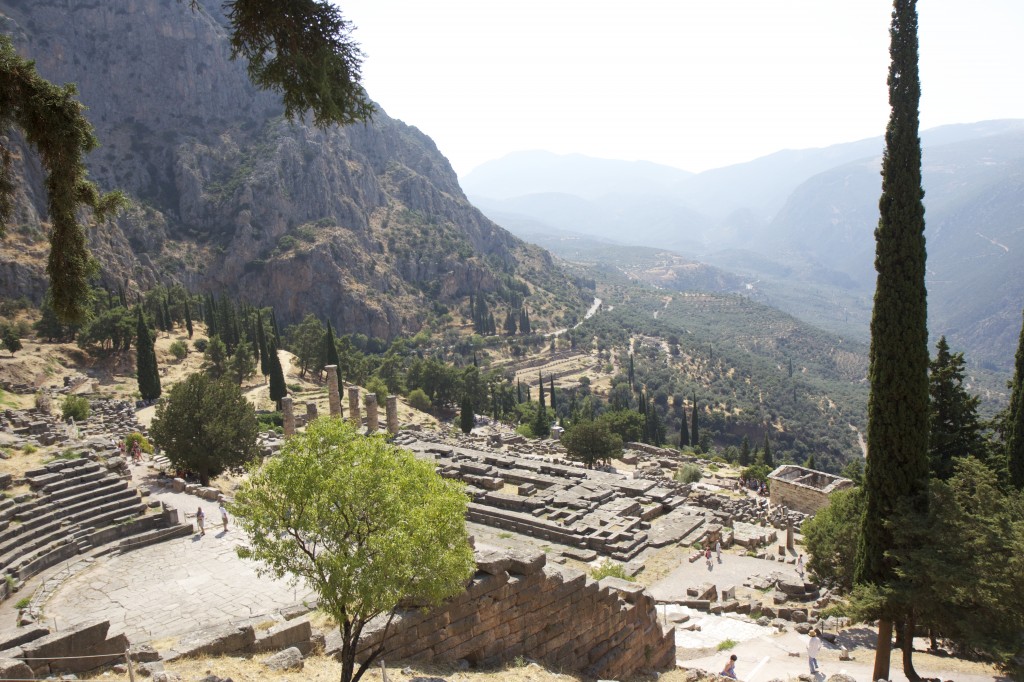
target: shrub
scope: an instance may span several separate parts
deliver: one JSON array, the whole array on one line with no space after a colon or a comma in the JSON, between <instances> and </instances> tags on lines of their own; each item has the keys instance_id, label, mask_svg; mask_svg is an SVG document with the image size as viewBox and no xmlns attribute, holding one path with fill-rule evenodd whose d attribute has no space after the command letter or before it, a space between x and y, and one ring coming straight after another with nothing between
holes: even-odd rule
<instances>
[{"instance_id":1,"label":"shrub","mask_svg":"<svg viewBox=\"0 0 1024 682\"><path fill-rule=\"evenodd\" d=\"M15 605L16 609L25 609L30 605L31 601L31 597L24 597L17 601Z\"/></svg>"},{"instance_id":2,"label":"shrub","mask_svg":"<svg viewBox=\"0 0 1024 682\"><path fill-rule=\"evenodd\" d=\"M73 418L77 423L83 421L88 418L90 411L90 406L89 402L86 398L72 395L68 395L64 399L61 406L63 420L69 420Z\"/></svg>"},{"instance_id":3,"label":"shrub","mask_svg":"<svg viewBox=\"0 0 1024 682\"><path fill-rule=\"evenodd\" d=\"M176 360L182 360L187 356L188 352L187 344L183 341L177 340L170 345L169 350Z\"/></svg>"},{"instance_id":4,"label":"shrub","mask_svg":"<svg viewBox=\"0 0 1024 682\"><path fill-rule=\"evenodd\" d=\"M206 350L209 344L208 340L204 338L198 338L193 341L193 345L196 350L201 353L205 353Z\"/></svg>"},{"instance_id":5,"label":"shrub","mask_svg":"<svg viewBox=\"0 0 1024 682\"><path fill-rule=\"evenodd\" d=\"M275 427L283 427L283 416L281 412L271 412L269 413L257 413L256 417L260 430L271 430Z\"/></svg>"},{"instance_id":6,"label":"shrub","mask_svg":"<svg viewBox=\"0 0 1024 682\"><path fill-rule=\"evenodd\" d=\"M632 582L635 579L626 572L622 564L617 563L610 560L605 560L602 564L591 571L591 575L594 580L599 580L606 577L613 577Z\"/></svg>"},{"instance_id":7,"label":"shrub","mask_svg":"<svg viewBox=\"0 0 1024 682\"><path fill-rule=\"evenodd\" d=\"M133 432L126 437L125 442L126 450L129 454L131 452L135 442L138 442L141 450L147 454L152 454L154 450L152 445L144 435L138 432Z\"/></svg>"},{"instance_id":8,"label":"shrub","mask_svg":"<svg viewBox=\"0 0 1024 682\"><path fill-rule=\"evenodd\" d=\"M695 464L690 463L682 465L675 473L674 478L677 481L684 483L696 483L701 479L702 475L701 467Z\"/></svg>"},{"instance_id":9,"label":"shrub","mask_svg":"<svg viewBox=\"0 0 1024 682\"><path fill-rule=\"evenodd\" d=\"M737 641L730 639L726 639L722 641L717 645L717 651L723 651L731 649L739 643Z\"/></svg>"},{"instance_id":10,"label":"shrub","mask_svg":"<svg viewBox=\"0 0 1024 682\"><path fill-rule=\"evenodd\" d=\"M412 408L422 411L429 411L431 408L431 401L422 389L417 388L411 391L408 395L408 402Z\"/></svg>"}]
</instances>

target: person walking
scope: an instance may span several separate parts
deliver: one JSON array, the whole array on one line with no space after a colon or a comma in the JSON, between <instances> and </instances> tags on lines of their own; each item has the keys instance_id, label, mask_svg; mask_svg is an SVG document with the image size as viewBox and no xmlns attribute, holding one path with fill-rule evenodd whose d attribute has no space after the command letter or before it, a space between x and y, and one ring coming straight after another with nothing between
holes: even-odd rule
<instances>
[{"instance_id":1,"label":"person walking","mask_svg":"<svg viewBox=\"0 0 1024 682\"><path fill-rule=\"evenodd\" d=\"M221 516L223 527L223 531L226 533L228 529L228 519L229 521L228 513L222 502L219 506L219 512Z\"/></svg>"},{"instance_id":2,"label":"person walking","mask_svg":"<svg viewBox=\"0 0 1024 682\"><path fill-rule=\"evenodd\" d=\"M803 579L804 575L804 559L801 553L798 557L796 564L796 569L798 573L800 578Z\"/></svg>"},{"instance_id":3,"label":"person walking","mask_svg":"<svg viewBox=\"0 0 1024 682\"><path fill-rule=\"evenodd\" d=\"M705 558L707 567L709 571L712 569L713 565L712 566L711 550L710 546L705 549Z\"/></svg>"},{"instance_id":4,"label":"person walking","mask_svg":"<svg viewBox=\"0 0 1024 682\"><path fill-rule=\"evenodd\" d=\"M205 515L200 505L197 509L196 517L197 525L201 535L205 535Z\"/></svg>"},{"instance_id":5,"label":"person walking","mask_svg":"<svg viewBox=\"0 0 1024 682\"><path fill-rule=\"evenodd\" d=\"M734 653L730 658L721 672L720 675L733 679L737 679L737 676L735 668L738 658Z\"/></svg>"},{"instance_id":6,"label":"person walking","mask_svg":"<svg viewBox=\"0 0 1024 682\"><path fill-rule=\"evenodd\" d=\"M719 539L716 543L715 548L717 563L722 564L721 553L721 542Z\"/></svg>"},{"instance_id":7,"label":"person walking","mask_svg":"<svg viewBox=\"0 0 1024 682\"><path fill-rule=\"evenodd\" d=\"M822 643L820 637L819 639L817 630L810 630L810 639L808 643L807 649L810 671L811 675L816 675L818 671L818 667L816 659Z\"/></svg>"}]
</instances>

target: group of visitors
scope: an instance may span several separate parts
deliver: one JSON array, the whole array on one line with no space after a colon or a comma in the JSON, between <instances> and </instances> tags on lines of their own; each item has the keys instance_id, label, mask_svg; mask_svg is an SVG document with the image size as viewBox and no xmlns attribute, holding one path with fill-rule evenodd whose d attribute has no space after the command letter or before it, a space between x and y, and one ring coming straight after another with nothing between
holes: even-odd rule
<instances>
[{"instance_id":1,"label":"group of visitors","mask_svg":"<svg viewBox=\"0 0 1024 682\"><path fill-rule=\"evenodd\" d=\"M139 464L142 460L142 450L138 440L134 440L132 444L130 453L131 459L134 464ZM126 443L123 439L118 442L118 448L120 456L125 457L127 448Z\"/></svg>"},{"instance_id":2,"label":"group of visitors","mask_svg":"<svg viewBox=\"0 0 1024 682\"><path fill-rule=\"evenodd\" d=\"M817 661L817 656L820 650L822 643L817 630L811 630L809 634L810 638L807 645L807 651L810 673L813 676L817 676L819 671ZM732 679L737 679L736 665L738 660L737 654L732 654L719 675Z\"/></svg>"},{"instance_id":3,"label":"group of visitors","mask_svg":"<svg viewBox=\"0 0 1024 682\"><path fill-rule=\"evenodd\" d=\"M201 536L205 536L205 513L203 510L202 506L199 506L195 515L198 529ZM222 502L219 506L218 510L220 514L224 533L228 531L229 516L227 511Z\"/></svg>"},{"instance_id":4,"label":"group of visitors","mask_svg":"<svg viewBox=\"0 0 1024 682\"><path fill-rule=\"evenodd\" d=\"M762 496L768 496L769 490L767 483L754 478L748 478L739 477L738 482L740 487L748 489Z\"/></svg>"}]
</instances>

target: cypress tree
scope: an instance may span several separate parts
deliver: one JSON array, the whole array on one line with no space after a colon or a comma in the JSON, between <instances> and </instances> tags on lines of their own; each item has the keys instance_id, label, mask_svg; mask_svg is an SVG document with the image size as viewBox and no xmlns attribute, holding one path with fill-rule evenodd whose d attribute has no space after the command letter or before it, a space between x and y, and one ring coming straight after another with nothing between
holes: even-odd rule
<instances>
[{"instance_id":1,"label":"cypress tree","mask_svg":"<svg viewBox=\"0 0 1024 682\"><path fill-rule=\"evenodd\" d=\"M539 402L541 408L545 408L545 394L544 385L543 381L542 374L539 373Z\"/></svg>"},{"instance_id":2,"label":"cypress tree","mask_svg":"<svg viewBox=\"0 0 1024 682\"><path fill-rule=\"evenodd\" d=\"M187 293L184 300L184 307L185 321L188 338L191 340L193 336L193 326L189 301L189 296Z\"/></svg>"},{"instance_id":3,"label":"cypress tree","mask_svg":"<svg viewBox=\"0 0 1024 682\"><path fill-rule=\"evenodd\" d=\"M680 448L682 448L690 445L690 437L687 424L687 416L685 411L685 407L681 408L680 429Z\"/></svg>"},{"instance_id":4,"label":"cypress tree","mask_svg":"<svg viewBox=\"0 0 1024 682\"><path fill-rule=\"evenodd\" d=\"M269 376L271 367L269 355L269 350L266 338L265 328L261 317L261 313L257 310L257 330L256 328L258 350L260 358L260 372L265 377Z\"/></svg>"},{"instance_id":5,"label":"cypress tree","mask_svg":"<svg viewBox=\"0 0 1024 682\"><path fill-rule=\"evenodd\" d=\"M153 339L145 322L141 306L137 310L137 379L140 393L143 400L154 400L161 395L161 386Z\"/></svg>"},{"instance_id":6,"label":"cypress tree","mask_svg":"<svg viewBox=\"0 0 1024 682\"><path fill-rule=\"evenodd\" d=\"M335 365L339 367L339 382L341 381L340 372L340 363L336 344L331 322L328 320L326 336L325 337L325 356L326 360L325 365Z\"/></svg>"},{"instance_id":7,"label":"cypress tree","mask_svg":"<svg viewBox=\"0 0 1024 682\"><path fill-rule=\"evenodd\" d=\"M460 413L460 428L464 434L468 434L472 431L474 424L473 406L471 397L468 394L463 397Z\"/></svg>"},{"instance_id":8,"label":"cypress tree","mask_svg":"<svg viewBox=\"0 0 1024 682\"><path fill-rule=\"evenodd\" d=\"M521 404L523 401L522 388L521 383L517 378L517 404Z\"/></svg>"},{"instance_id":9,"label":"cypress tree","mask_svg":"<svg viewBox=\"0 0 1024 682\"><path fill-rule=\"evenodd\" d=\"M764 438L762 459L765 465L770 469L774 469L775 466L769 443L769 437L766 431Z\"/></svg>"},{"instance_id":10,"label":"cypress tree","mask_svg":"<svg viewBox=\"0 0 1024 682\"><path fill-rule=\"evenodd\" d=\"M965 367L963 353L952 353L943 335L936 344L937 354L929 366L930 413L929 418L929 458L932 475L943 480L949 479L954 474L954 459L972 455L986 461L984 443L981 437L981 428L977 413L979 399L969 394L963 386Z\"/></svg>"},{"instance_id":11,"label":"cypress tree","mask_svg":"<svg viewBox=\"0 0 1024 682\"><path fill-rule=\"evenodd\" d=\"M553 375L549 375L550 404L553 413L557 413L557 408L555 390L554 380Z\"/></svg>"},{"instance_id":12,"label":"cypress tree","mask_svg":"<svg viewBox=\"0 0 1024 682\"><path fill-rule=\"evenodd\" d=\"M693 397L693 403L691 417L690 442L693 446L697 446L699 442L698 405L694 392Z\"/></svg>"},{"instance_id":13,"label":"cypress tree","mask_svg":"<svg viewBox=\"0 0 1024 682\"><path fill-rule=\"evenodd\" d=\"M741 444L739 455L738 464L743 467L749 466L751 462L751 446L748 437L744 434Z\"/></svg>"},{"instance_id":14,"label":"cypress tree","mask_svg":"<svg viewBox=\"0 0 1024 682\"><path fill-rule=\"evenodd\" d=\"M629 356L628 379L631 390L635 390L634 358L633 354L631 352Z\"/></svg>"},{"instance_id":15,"label":"cypress tree","mask_svg":"<svg viewBox=\"0 0 1024 682\"><path fill-rule=\"evenodd\" d=\"M278 348L282 347L280 330L277 321L275 312L273 308L271 308L271 325L274 337L273 342L274 347Z\"/></svg>"},{"instance_id":16,"label":"cypress tree","mask_svg":"<svg viewBox=\"0 0 1024 682\"><path fill-rule=\"evenodd\" d=\"M1011 384L1011 393L1009 406L1007 414L1006 435L1006 456L1012 485L1018 489L1024 489L1024 324L1022 327L1015 359L1015 371L1013 380Z\"/></svg>"},{"instance_id":17,"label":"cypress tree","mask_svg":"<svg viewBox=\"0 0 1024 682\"><path fill-rule=\"evenodd\" d=\"M919 82L916 0L894 0L890 37L889 99L891 111L885 137L879 223L875 232L877 281L871 324L871 343L869 355L868 457L865 473L865 507L855 561L854 582L881 585L896 579L895 567L886 552L894 548L890 524L899 521L896 509L908 500L919 513L927 510L928 451L928 355L923 191L921 185L921 151L919 135ZM895 613L893 604L884 604L880 616L873 679L888 679L893 619L897 616L912 633L914 622L910 614ZM910 660L910 646L904 651L904 673L915 680Z\"/></svg>"},{"instance_id":18,"label":"cypress tree","mask_svg":"<svg viewBox=\"0 0 1024 682\"><path fill-rule=\"evenodd\" d=\"M282 367L278 354L277 348L271 343L268 347L270 371L269 396L275 403L279 411L281 408L281 399L288 394Z\"/></svg>"},{"instance_id":19,"label":"cypress tree","mask_svg":"<svg viewBox=\"0 0 1024 682\"><path fill-rule=\"evenodd\" d=\"M162 311L164 319L164 325L165 331L171 331L173 328L173 319L171 315L167 298L166 297L162 299Z\"/></svg>"}]
</instances>

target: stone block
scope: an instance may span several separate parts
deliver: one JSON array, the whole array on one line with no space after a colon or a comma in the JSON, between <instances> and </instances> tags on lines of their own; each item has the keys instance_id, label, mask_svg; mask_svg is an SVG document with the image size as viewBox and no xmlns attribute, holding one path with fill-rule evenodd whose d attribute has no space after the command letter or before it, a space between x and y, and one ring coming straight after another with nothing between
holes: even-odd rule
<instances>
[{"instance_id":1,"label":"stone block","mask_svg":"<svg viewBox=\"0 0 1024 682\"><path fill-rule=\"evenodd\" d=\"M735 586L731 585L723 588L720 594L720 599L723 601L729 601L735 599Z\"/></svg>"},{"instance_id":2,"label":"stone block","mask_svg":"<svg viewBox=\"0 0 1024 682\"><path fill-rule=\"evenodd\" d=\"M697 589L698 593L697 598L701 600L717 601L718 595L717 586L710 583L704 583Z\"/></svg>"},{"instance_id":3,"label":"stone block","mask_svg":"<svg viewBox=\"0 0 1024 682\"><path fill-rule=\"evenodd\" d=\"M539 551L518 550L510 550L508 554L510 562L508 572L520 575L530 575L539 573L546 564L546 553Z\"/></svg>"},{"instance_id":4,"label":"stone block","mask_svg":"<svg viewBox=\"0 0 1024 682\"><path fill-rule=\"evenodd\" d=\"M258 653L283 650L304 643L309 642L312 635L312 627L308 618L304 617L275 625L265 632L256 635L252 650Z\"/></svg>"},{"instance_id":5,"label":"stone block","mask_svg":"<svg viewBox=\"0 0 1024 682\"><path fill-rule=\"evenodd\" d=\"M496 575L507 572L511 564L511 560L506 552L499 550L483 550L476 553L475 557L477 566L477 570L492 575Z\"/></svg>"},{"instance_id":6,"label":"stone block","mask_svg":"<svg viewBox=\"0 0 1024 682\"><path fill-rule=\"evenodd\" d=\"M31 641L39 639L49 634L49 629L38 625L32 625L23 627L6 629L0 632L0 651L16 647Z\"/></svg>"},{"instance_id":7,"label":"stone block","mask_svg":"<svg viewBox=\"0 0 1024 682\"><path fill-rule=\"evenodd\" d=\"M303 656L299 649L294 647L290 647L279 652L262 661L263 665L271 670L278 671L301 671L304 666L304 661Z\"/></svg>"},{"instance_id":8,"label":"stone block","mask_svg":"<svg viewBox=\"0 0 1024 682\"><path fill-rule=\"evenodd\" d=\"M36 678L32 669L23 661L16 659L0 658L0 679L7 680L35 680Z\"/></svg>"},{"instance_id":9,"label":"stone block","mask_svg":"<svg viewBox=\"0 0 1024 682\"><path fill-rule=\"evenodd\" d=\"M175 647L175 652L169 657L165 657L165 661L172 660L182 657L194 657L204 655L213 656L247 650L255 643L255 633L252 625L227 624L195 631L182 638Z\"/></svg>"}]
</instances>

